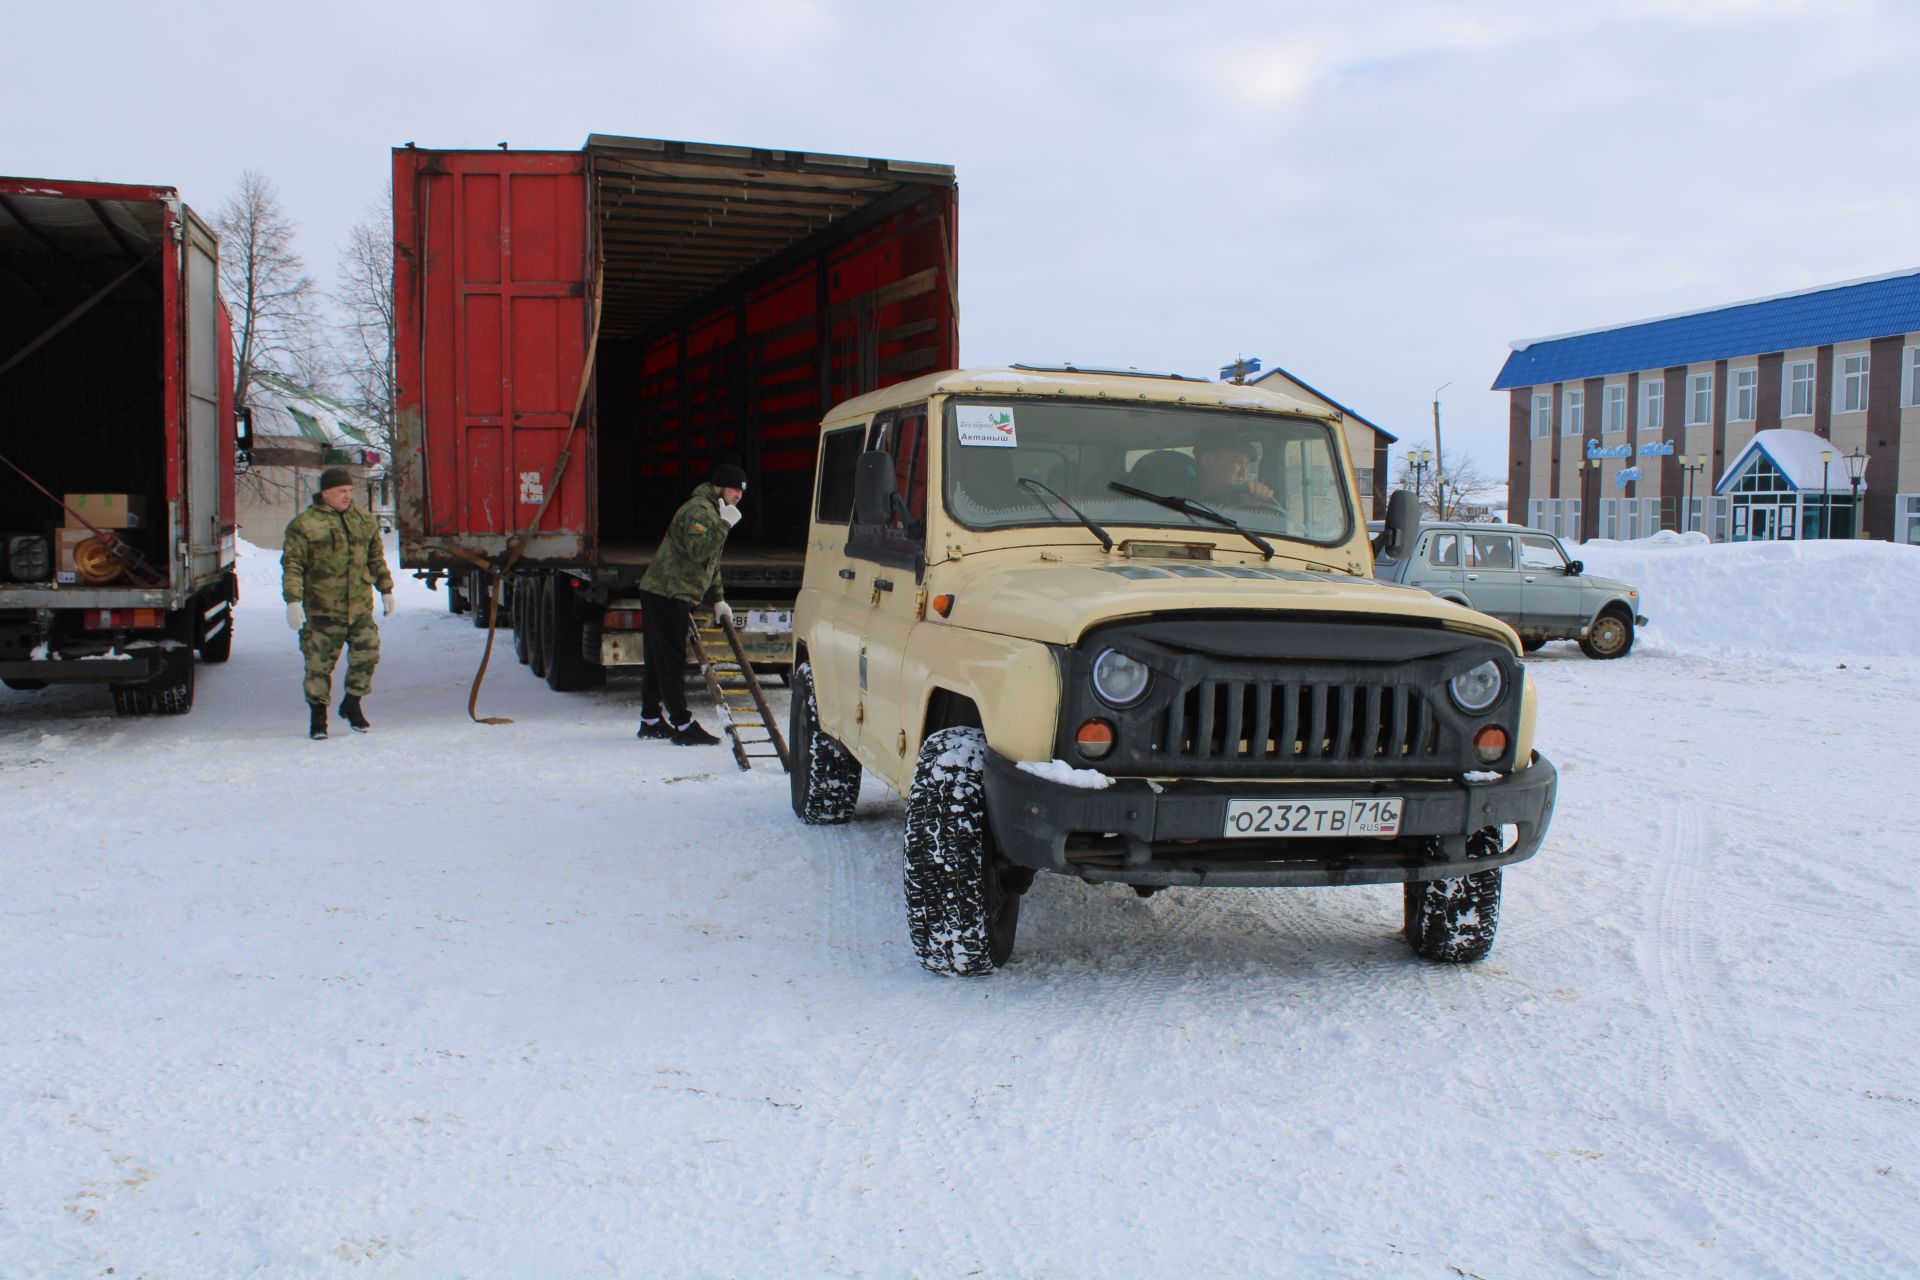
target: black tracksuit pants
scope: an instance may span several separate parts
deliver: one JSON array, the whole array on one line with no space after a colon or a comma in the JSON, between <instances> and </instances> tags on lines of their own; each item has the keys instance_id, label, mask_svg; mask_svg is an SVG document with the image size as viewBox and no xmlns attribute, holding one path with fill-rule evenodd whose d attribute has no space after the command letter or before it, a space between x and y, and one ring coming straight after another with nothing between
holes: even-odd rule
<instances>
[{"instance_id":1,"label":"black tracksuit pants","mask_svg":"<svg viewBox=\"0 0 1920 1280\"><path fill-rule=\"evenodd\" d=\"M660 718L664 709L669 726L684 726L691 718L685 695L686 658L692 606L680 601L643 590L639 593L643 609L644 663L642 685L642 715L648 720Z\"/></svg>"}]
</instances>

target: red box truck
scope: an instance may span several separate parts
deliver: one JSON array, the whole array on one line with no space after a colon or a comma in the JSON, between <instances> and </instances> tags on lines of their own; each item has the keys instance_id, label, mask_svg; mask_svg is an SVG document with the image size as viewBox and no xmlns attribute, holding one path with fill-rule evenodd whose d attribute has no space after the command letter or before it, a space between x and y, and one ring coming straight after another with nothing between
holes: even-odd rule
<instances>
[{"instance_id":1,"label":"red box truck","mask_svg":"<svg viewBox=\"0 0 1920 1280\"><path fill-rule=\"evenodd\" d=\"M205 662L225 661L232 645L231 604L237 599L233 358L228 316L219 296L217 239L171 187L0 177L0 681L17 690L80 682L108 684L119 713L185 713L193 705L196 650Z\"/></svg>"},{"instance_id":2,"label":"red box truck","mask_svg":"<svg viewBox=\"0 0 1920 1280\"><path fill-rule=\"evenodd\" d=\"M476 625L486 626L485 568L512 565L509 595L517 655L558 690L599 684L608 666L640 662L637 585L673 512L722 460L744 466L749 491L722 566L729 602L755 665L784 665L805 550L819 419L831 405L857 394L957 363L956 182L948 165L596 135L577 151L452 151L402 147L393 153L398 372L397 513L403 566L449 574L450 609L474 606Z\"/></svg>"}]
</instances>

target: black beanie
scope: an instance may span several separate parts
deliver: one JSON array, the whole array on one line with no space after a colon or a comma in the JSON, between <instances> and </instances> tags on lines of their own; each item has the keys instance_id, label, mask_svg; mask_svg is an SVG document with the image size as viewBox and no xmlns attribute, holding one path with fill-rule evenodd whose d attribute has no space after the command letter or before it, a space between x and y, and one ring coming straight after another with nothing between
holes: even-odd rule
<instances>
[{"instance_id":1,"label":"black beanie","mask_svg":"<svg viewBox=\"0 0 1920 1280\"><path fill-rule=\"evenodd\" d=\"M318 488L321 491L353 483L351 473L347 468L335 466L327 468L321 473Z\"/></svg>"},{"instance_id":2,"label":"black beanie","mask_svg":"<svg viewBox=\"0 0 1920 1280\"><path fill-rule=\"evenodd\" d=\"M722 463L715 468L709 482L716 488L735 488L743 490L746 488L747 480L744 470L738 465L731 463Z\"/></svg>"}]
</instances>

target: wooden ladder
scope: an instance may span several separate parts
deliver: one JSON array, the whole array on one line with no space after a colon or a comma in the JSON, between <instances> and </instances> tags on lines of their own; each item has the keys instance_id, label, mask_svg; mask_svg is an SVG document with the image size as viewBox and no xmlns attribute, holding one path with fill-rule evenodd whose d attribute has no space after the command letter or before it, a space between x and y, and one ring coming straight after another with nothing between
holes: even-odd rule
<instances>
[{"instance_id":1,"label":"wooden ladder","mask_svg":"<svg viewBox=\"0 0 1920 1280\"><path fill-rule=\"evenodd\" d=\"M738 633L730 621L716 622L709 613L694 616L691 629L707 685L721 714L739 769L749 771L753 759L777 759L783 771L791 771L788 747L743 648Z\"/></svg>"}]
</instances>

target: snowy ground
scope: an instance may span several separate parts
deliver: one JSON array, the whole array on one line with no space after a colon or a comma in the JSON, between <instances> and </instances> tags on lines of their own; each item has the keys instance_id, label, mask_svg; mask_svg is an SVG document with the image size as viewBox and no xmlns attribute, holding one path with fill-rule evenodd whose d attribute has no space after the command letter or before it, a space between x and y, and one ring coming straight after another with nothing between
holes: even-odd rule
<instances>
[{"instance_id":1,"label":"snowy ground","mask_svg":"<svg viewBox=\"0 0 1920 1280\"><path fill-rule=\"evenodd\" d=\"M1027 901L1017 962L988 981L940 981L911 962L897 867L901 805L870 782L851 827L801 828L777 772L738 773L726 752L635 741L636 682L556 696L497 648L481 706L516 723L478 728L464 714L482 636L408 578L386 635L369 736L310 743L269 556L249 556L234 660L204 672L190 718L116 721L101 691L0 692L0 801L8 818L0 915L0 1276L840 1276L1908 1276L1920 1271L1920 1098L1913 746L1920 709L1920 551L1878 545L1668 549L1588 544L1588 564L1638 580L1654 623L1626 661L1594 664L1564 643L1536 655L1542 748L1563 770L1555 828L1538 858L1511 870L1493 959L1468 970L1421 965L1405 952L1395 889L1132 894L1043 877Z\"/></svg>"}]
</instances>

